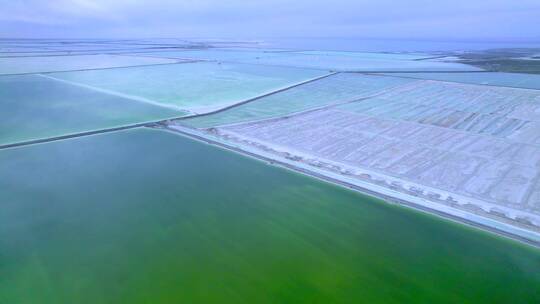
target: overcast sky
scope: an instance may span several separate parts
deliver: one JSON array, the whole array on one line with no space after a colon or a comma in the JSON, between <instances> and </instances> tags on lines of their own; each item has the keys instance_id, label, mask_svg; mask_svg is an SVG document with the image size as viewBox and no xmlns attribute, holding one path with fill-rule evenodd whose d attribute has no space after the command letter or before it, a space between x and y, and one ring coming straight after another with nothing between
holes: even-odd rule
<instances>
[{"instance_id":1,"label":"overcast sky","mask_svg":"<svg viewBox=\"0 0 540 304\"><path fill-rule=\"evenodd\" d=\"M68 38L169 37L263 38L270 37L337 37L460 40L507 40L540 41L540 0L315 0L140 0L0 0L0 37Z\"/></svg>"}]
</instances>

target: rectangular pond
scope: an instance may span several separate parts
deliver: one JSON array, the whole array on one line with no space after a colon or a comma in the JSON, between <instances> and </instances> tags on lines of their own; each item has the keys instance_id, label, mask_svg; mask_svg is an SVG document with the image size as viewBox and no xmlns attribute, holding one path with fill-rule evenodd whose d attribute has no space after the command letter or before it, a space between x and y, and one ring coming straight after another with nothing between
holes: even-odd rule
<instances>
[{"instance_id":1,"label":"rectangular pond","mask_svg":"<svg viewBox=\"0 0 540 304\"><path fill-rule=\"evenodd\" d=\"M62 56L25 57L0 58L0 75L38 73L64 71L92 69L100 69L118 67L149 65L173 63L178 62L178 60L162 58L138 57L130 56L102 55L84 55Z\"/></svg>"},{"instance_id":2,"label":"rectangular pond","mask_svg":"<svg viewBox=\"0 0 540 304\"><path fill-rule=\"evenodd\" d=\"M417 53L384 53L382 52L378 53L372 52L361 52L339 51L325 51L312 50L308 51L298 51L294 53L310 55L335 56L347 56L364 58L375 59L405 60L415 60L428 58L433 56L433 55Z\"/></svg>"},{"instance_id":3,"label":"rectangular pond","mask_svg":"<svg viewBox=\"0 0 540 304\"><path fill-rule=\"evenodd\" d=\"M197 127L211 127L219 125L229 124L263 119L286 115L296 112L333 104L343 102L350 101L371 95L389 89L416 81L414 80L364 75L355 73L341 73L305 84L268 96L259 99L243 105L210 115L188 119L183 122L189 125Z\"/></svg>"},{"instance_id":4,"label":"rectangular pond","mask_svg":"<svg viewBox=\"0 0 540 304\"><path fill-rule=\"evenodd\" d=\"M210 49L212 50L174 51L156 52L137 54L139 55L169 58L211 60L227 62L239 62L266 65L286 66L326 70L349 71L460 71L480 70L475 67L459 63L423 60L416 60L430 56L423 54L372 53L364 52L313 51L289 51L283 52L264 50L236 50Z\"/></svg>"},{"instance_id":5,"label":"rectangular pond","mask_svg":"<svg viewBox=\"0 0 540 304\"><path fill-rule=\"evenodd\" d=\"M324 75L326 73L316 70L280 67L270 67L247 64L204 62L191 63L122 69L113 69L50 74L49 76L76 84L94 88L147 99L165 105L173 106L194 112L204 112L225 106L270 92L307 80Z\"/></svg>"},{"instance_id":6,"label":"rectangular pond","mask_svg":"<svg viewBox=\"0 0 540 304\"><path fill-rule=\"evenodd\" d=\"M297 53L282 53L285 55L280 56L264 57L242 60L244 62L269 65L288 66L323 69L339 71L381 72L389 72L394 71L398 72L421 71L475 71L480 69L469 65L450 62L443 62L424 60L396 60L395 57L387 58L391 56L375 56L367 57L344 55L326 55L322 53L305 54Z\"/></svg>"},{"instance_id":7,"label":"rectangular pond","mask_svg":"<svg viewBox=\"0 0 540 304\"><path fill-rule=\"evenodd\" d=\"M298 174L163 131L151 130L132 130L0 151L0 299L1 303L242 303L497 303L538 303L540 299L540 252L535 249L470 228L396 206Z\"/></svg>"},{"instance_id":8,"label":"rectangular pond","mask_svg":"<svg viewBox=\"0 0 540 304\"><path fill-rule=\"evenodd\" d=\"M286 53L274 52L253 49L251 50L242 50L244 51L236 50L211 49L209 50L187 50L169 51L145 53L137 54L140 55L145 55L168 58L191 59L211 60L220 61L240 61L244 60L280 56L286 56Z\"/></svg>"},{"instance_id":9,"label":"rectangular pond","mask_svg":"<svg viewBox=\"0 0 540 304\"><path fill-rule=\"evenodd\" d=\"M359 113L389 118L416 122L416 123L460 130L467 132L502 138L512 138L518 142L538 145L540 141L540 90L531 90L515 88L477 85L437 81L419 81L407 86L402 87L378 95L375 99L349 104L343 106Z\"/></svg>"},{"instance_id":10,"label":"rectangular pond","mask_svg":"<svg viewBox=\"0 0 540 304\"><path fill-rule=\"evenodd\" d=\"M77 133L175 117L183 116L188 113L182 111L150 104L146 102L100 92L90 89L78 87L37 75L21 75L17 76L0 76L0 145Z\"/></svg>"},{"instance_id":11,"label":"rectangular pond","mask_svg":"<svg viewBox=\"0 0 540 304\"><path fill-rule=\"evenodd\" d=\"M534 89L540 89L540 75L532 74L507 73L499 72L483 72L481 73L402 73L404 74L396 73L388 74L388 76L395 76L412 78L436 80L463 83L510 87Z\"/></svg>"}]
</instances>

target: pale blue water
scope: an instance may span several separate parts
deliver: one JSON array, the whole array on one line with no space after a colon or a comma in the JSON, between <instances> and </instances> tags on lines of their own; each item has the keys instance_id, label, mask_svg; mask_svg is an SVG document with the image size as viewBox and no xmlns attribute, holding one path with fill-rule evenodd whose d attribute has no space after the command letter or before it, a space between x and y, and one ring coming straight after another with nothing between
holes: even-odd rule
<instances>
[{"instance_id":1,"label":"pale blue water","mask_svg":"<svg viewBox=\"0 0 540 304\"><path fill-rule=\"evenodd\" d=\"M364 52L340 51L299 51L294 53L300 54L326 56L346 56L359 57L367 59L397 60L414 60L432 57L434 56L426 53L386 53Z\"/></svg>"},{"instance_id":2,"label":"pale blue water","mask_svg":"<svg viewBox=\"0 0 540 304\"><path fill-rule=\"evenodd\" d=\"M242 61L248 59L252 59L281 56L287 56L287 53L274 52L270 51L253 49L241 51L237 50L217 49L213 49L209 50L189 50L167 51L144 53L139 54L142 55L148 55L162 57L178 58L183 59L185 58L190 59L214 60L221 61Z\"/></svg>"},{"instance_id":3,"label":"pale blue water","mask_svg":"<svg viewBox=\"0 0 540 304\"><path fill-rule=\"evenodd\" d=\"M425 79L456 82L463 83L513 87L520 88L540 89L540 75L530 74L509 73L495 72L488 72L484 73L398 73L386 74L389 76L397 76L410 78Z\"/></svg>"},{"instance_id":4,"label":"pale blue water","mask_svg":"<svg viewBox=\"0 0 540 304\"><path fill-rule=\"evenodd\" d=\"M60 56L36 57L0 58L0 75L13 74L40 73L45 72L66 71L75 70L96 69L148 65L171 63L177 62L177 60L172 59L128 56L106 55L99 55Z\"/></svg>"},{"instance_id":5,"label":"pale blue water","mask_svg":"<svg viewBox=\"0 0 540 304\"><path fill-rule=\"evenodd\" d=\"M350 101L376 93L382 90L387 89L415 81L410 79L391 77L374 76L352 73L343 73L322 79L269 96L257 100L225 111L210 115L184 120L183 123L197 127L210 127L219 125L237 123L263 119L286 115L296 112L340 102Z\"/></svg>"},{"instance_id":6,"label":"pale blue water","mask_svg":"<svg viewBox=\"0 0 540 304\"><path fill-rule=\"evenodd\" d=\"M468 65L451 62L430 61L400 60L395 60L395 58L386 58L382 57L376 58L372 58L357 56L332 56L320 54L287 53L289 56L281 56L263 57L255 59L248 59L241 61L244 62L268 65L287 66L306 68L327 69L339 71L361 71L365 72L376 71L384 72L397 71L473 71L481 69Z\"/></svg>"},{"instance_id":7,"label":"pale blue water","mask_svg":"<svg viewBox=\"0 0 540 304\"><path fill-rule=\"evenodd\" d=\"M77 72L57 73L50 75L61 79L94 87L148 99L166 105L173 105L185 110L198 111L205 111L209 108L220 107L264 94L297 83L326 74L326 72L316 70L280 67L272 67L247 64L240 64L205 62L191 63L122 69L99 70Z\"/></svg>"}]
</instances>

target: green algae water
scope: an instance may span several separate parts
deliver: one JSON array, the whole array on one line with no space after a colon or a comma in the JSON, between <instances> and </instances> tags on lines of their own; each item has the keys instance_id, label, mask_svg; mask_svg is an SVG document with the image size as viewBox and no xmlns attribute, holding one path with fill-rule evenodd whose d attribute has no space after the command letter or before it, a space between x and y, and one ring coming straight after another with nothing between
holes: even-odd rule
<instances>
[{"instance_id":1,"label":"green algae water","mask_svg":"<svg viewBox=\"0 0 540 304\"><path fill-rule=\"evenodd\" d=\"M20 142L108 128L116 127L143 122L159 120L186 115L185 111L171 109L90 90L35 75L26 75L22 76L0 76L0 145Z\"/></svg>"},{"instance_id":2,"label":"green algae water","mask_svg":"<svg viewBox=\"0 0 540 304\"><path fill-rule=\"evenodd\" d=\"M480 231L396 206L332 185L167 132L143 129L113 133L0 151L0 304L29 303L421 303L540 303L540 252L533 248Z\"/></svg>"}]
</instances>

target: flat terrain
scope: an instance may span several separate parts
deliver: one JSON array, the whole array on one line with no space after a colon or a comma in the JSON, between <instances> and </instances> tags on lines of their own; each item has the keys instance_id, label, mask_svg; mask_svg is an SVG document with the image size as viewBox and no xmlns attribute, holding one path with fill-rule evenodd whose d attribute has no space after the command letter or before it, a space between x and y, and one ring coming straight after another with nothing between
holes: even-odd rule
<instances>
[{"instance_id":1,"label":"flat terrain","mask_svg":"<svg viewBox=\"0 0 540 304\"><path fill-rule=\"evenodd\" d=\"M476 73L398 73L386 74L390 76L398 76L406 78L428 79L435 80L453 82L496 86L532 89L536 89L540 90L540 75L496 72L485 72L480 75Z\"/></svg>"},{"instance_id":2,"label":"flat terrain","mask_svg":"<svg viewBox=\"0 0 540 304\"><path fill-rule=\"evenodd\" d=\"M91 89L78 87L38 75L20 75L18 76L6 76L0 77L0 98L1 102L0 121L0 145L52 137L132 124L140 122L160 120L188 115L186 111L170 108L156 106L150 103L122 96L103 93Z\"/></svg>"},{"instance_id":3,"label":"flat terrain","mask_svg":"<svg viewBox=\"0 0 540 304\"><path fill-rule=\"evenodd\" d=\"M190 125L198 127L205 127L278 117L319 107L361 99L376 95L384 90L412 82L415 80L392 77L379 77L353 73L338 73L325 78L257 99L251 102L211 115L203 115L185 121Z\"/></svg>"},{"instance_id":4,"label":"flat terrain","mask_svg":"<svg viewBox=\"0 0 540 304\"><path fill-rule=\"evenodd\" d=\"M16 57L0 58L0 75L19 74L27 74L45 72L96 69L125 67L134 66L155 65L173 63L178 62L178 60L162 58L136 57L119 56L111 55L103 55L98 55L61 56L27 57Z\"/></svg>"},{"instance_id":5,"label":"flat terrain","mask_svg":"<svg viewBox=\"0 0 540 304\"><path fill-rule=\"evenodd\" d=\"M106 40L42 40L0 39L0 303L280 303L540 303L540 295L540 93L536 75L492 72L459 61L464 58L447 54L351 52L283 49L251 41L188 41L180 39ZM519 60L536 60L521 51Z\"/></svg>"},{"instance_id":6,"label":"flat terrain","mask_svg":"<svg viewBox=\"0 0 540 304\"><path fill-rule=\"evenodd\" d=\"M281 67L260 66L248 64L205 62L191 62L189 63L164 65L123 69L109 69L47 74L51 78L67 81L71 84L133 96L140 97L162 106L173 106L180 110L187 110L198 113L202 113L270 92L298 83L328 74L327 72L316 70Z\"/></svg>"}]
</instances>

